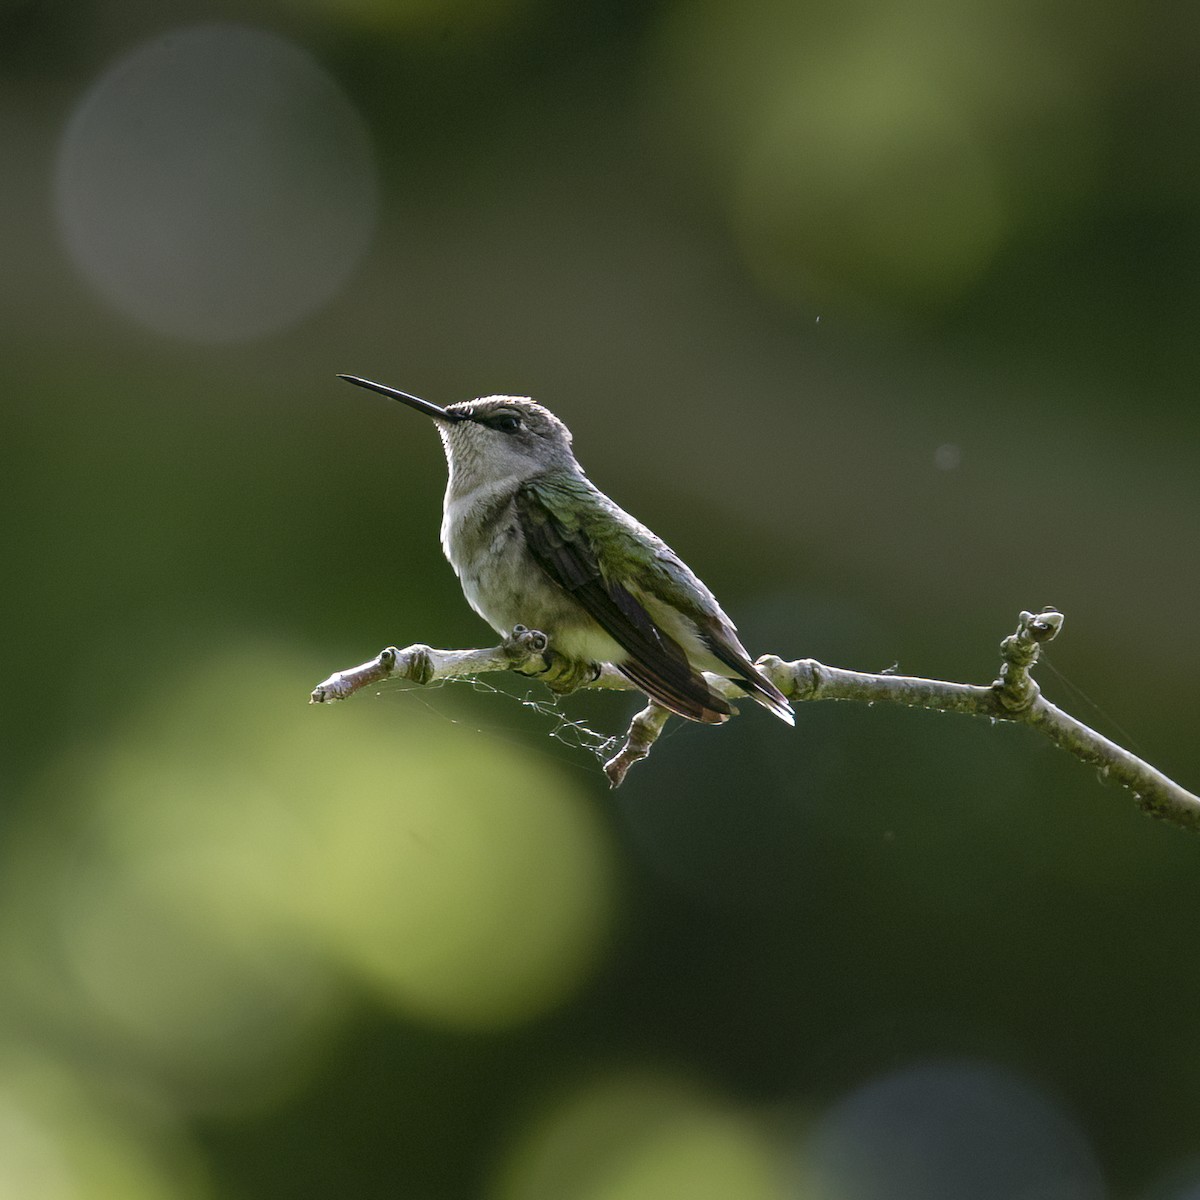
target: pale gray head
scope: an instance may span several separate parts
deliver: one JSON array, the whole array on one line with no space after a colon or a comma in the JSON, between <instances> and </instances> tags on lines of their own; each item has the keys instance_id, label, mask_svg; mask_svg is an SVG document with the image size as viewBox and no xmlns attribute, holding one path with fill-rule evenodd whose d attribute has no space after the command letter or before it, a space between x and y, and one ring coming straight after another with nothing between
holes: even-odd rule
<instances>
[{"instance_id":1,"label":"pale gray head","mask_svg":"<svg viewBox=\"0 0 1200 1200\"><path fill-rule=\"evenodd\" d=\"M571 433L551 411L525 397L491 396L441 407L411 395L358 377L341 375L345 380L400 401L433 418L444 446L451 473L451 487L462 492L487 483L513 478L524 479L550 469L580 470L571 449Z\"/></svg>"}]
</instances>

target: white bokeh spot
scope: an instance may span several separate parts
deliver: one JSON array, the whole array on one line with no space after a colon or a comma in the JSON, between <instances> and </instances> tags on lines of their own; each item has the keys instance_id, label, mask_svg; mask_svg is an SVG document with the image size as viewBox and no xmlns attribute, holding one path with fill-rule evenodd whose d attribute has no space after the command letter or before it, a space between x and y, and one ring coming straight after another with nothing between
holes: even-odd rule
<instances>
[{"instance_id":1,"label":"white bokeh spot","mask_svg":"<svg viewBox=\"0 0 1200 1200\"><path fill-rule=\"evenodd\" d=\"M915 1065L877 1078L839 1101L816 1122L803 1148L803 1158L814 1196L824 1200L965 1200L1104 1200L1106 1189L1096 1158L1073 1116L1027 1080L985 1062L934 1062Z\"/></svg>"},{"instance_id":2,"label":"white bokeh spot","mask_svg":"<svg viewBox=\"0 0 1200 1200\"><path fill-rule=\"evenodd\" d=\"M235 25L216 24L185 28L156 37L115 61L82 99L66 125L59 151L55 203L64 243L78 269L112 306L138 323L161 333L206 342L246 341L288 328L321 307L343 287L371 239L376 217L376 178L369 136L361 118L329 74L306 52L276 35Z\"/></svg>"}]
</instances>

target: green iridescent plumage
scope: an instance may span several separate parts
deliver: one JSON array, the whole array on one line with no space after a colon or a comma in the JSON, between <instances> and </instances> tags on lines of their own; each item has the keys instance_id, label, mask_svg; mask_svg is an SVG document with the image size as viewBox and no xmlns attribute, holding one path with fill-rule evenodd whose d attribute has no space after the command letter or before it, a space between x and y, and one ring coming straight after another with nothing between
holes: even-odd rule
<instances>
[{"instance_id":1,"label":"green iridescent plumage","mask_svg":"<svg viewBox=\"0 0 1200 1200\"><path fill-rule=\"evenodd\" d=\"M700 672L706 670L728 675L781 716L791 717L785 698L756 670L712 593L662 540L622 510L583 477L561 470L533 477L516 490L516 506L531 554L548 576L577 600L581 606L630 656L614 665L666 706L691 719L714 723L729 716L729 704L709 686Z\"/></svg>"}]
</instances>

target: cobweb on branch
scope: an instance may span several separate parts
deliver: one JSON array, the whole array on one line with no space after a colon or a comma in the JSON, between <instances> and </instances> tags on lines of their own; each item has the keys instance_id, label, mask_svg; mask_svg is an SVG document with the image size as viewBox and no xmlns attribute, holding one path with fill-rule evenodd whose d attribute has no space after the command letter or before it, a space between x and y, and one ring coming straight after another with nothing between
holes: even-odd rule
<instances>
[{"instance_id":1,"label":"cobweb on branch","mask_svg":"<svg viewBox=\"0 0 1200 1200\"><path fill-rule=\"evenodd\" d=\"M499 687L479 676L466 675L440 680L420 686L401 680L385 680L377 687L377 694L387 691L422 692L452 684L466 684L477 694L502 696L514 701L552 723L548 735L551 739L574 750L581 750L591 755L603 765L620 749L624 734L606 734L592 728L586 721L569 716L561 706L562 697L552 694L538 696L531 689L520 692Z\"/></svg>"},{"instance_id":2,"label":"cobweb on branch","mask_svg":"<svg viewBox=\"0 0 1200 1200\"><path fill-rule=\"evenodd\" d=\"M566 746L587 751L603 764L613 756L622 743L622 736L607 735L591 728L586 722L569 717L561 708L561 698L551 693L549 698L536 696L529 690L522 695L499 688L479 677L467 676L462 681L470 683L475 692L499 694L516 700L524 707L553 722L548 736Z\"/></svg>"}]
</instances>

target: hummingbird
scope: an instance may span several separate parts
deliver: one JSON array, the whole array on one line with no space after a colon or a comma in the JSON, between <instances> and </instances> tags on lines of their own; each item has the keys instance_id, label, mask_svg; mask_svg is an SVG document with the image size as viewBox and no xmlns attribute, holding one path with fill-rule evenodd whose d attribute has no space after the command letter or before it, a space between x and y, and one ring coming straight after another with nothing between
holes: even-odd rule
<instances>
[{"instance_id":1,"label":"hummingbird","mask_svg":"<svg viewBox=\"0 0 1200 1200\"><path fill-rule=\"evenodd\" d=\"M730 703L706 681L703 671L726 677L778 718L794 726L794 713L786 697L755 666L713 594L672 549L592 484L573 455L571 434L560 418L529 398L496 395L440 406L405 392L352 375L338 377L403 403L433 418L446 455L449 478L444 500L440 542L471 607L502 636L519 624L545 633L552 654L598 673L601 664L609 663L658 704L688 720L719 725L731 716Z\"/></svg>"}]
</instances>

